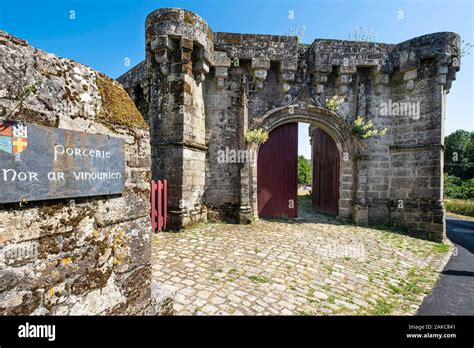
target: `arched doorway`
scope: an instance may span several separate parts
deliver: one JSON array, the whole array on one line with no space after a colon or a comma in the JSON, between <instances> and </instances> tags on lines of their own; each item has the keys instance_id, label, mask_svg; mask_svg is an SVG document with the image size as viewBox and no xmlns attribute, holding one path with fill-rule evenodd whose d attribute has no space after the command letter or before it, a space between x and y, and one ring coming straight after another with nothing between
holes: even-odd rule
<instances>
[{"instance_id":1,"label":"arched doorway","mask_svg":"<svg viewBox=\"0 0 474 348\"><path fill-rule=\"evenodd\" d=\"M250 129L264 128L269 134L269 139L266 144L261 145L257 155L257 159L251 179L255 186L251 191L251 199L253 212L257 215L263 217L261 213L262 201L268 205L268 197L266 203L259 196L263 193L261 183L262 173L261 150L266 148L269 152L269 146L264 146L272 144L272 132L280 127L288 124L301 122L308 123L328 137L326 141L331 140L330 150L333 155L320 157L320 161L331 160L334 165L330 181L334 183L331 203L326 204L332 209L320 210L342 217L350 217L355 203L354 183L359 173L356 164L358 153L358 149L350 129L346 122L333 112L318 106L308 105L302 108L297 104L278 108L269 111L252 122ZM278 214L293 217L297 215L297 202L295 199L294 212ZM282 164L281 157L273 157L271 163L278 163ZM279 172L269 169L265 169L269 175L275 175ZM294 159L298 150L293 148L293 152L288 150L284 153L294 153ZM297 197L297 183L295 185L294 196ZM321 193L324 202L324 194L329 195L325 193ZM295 134L295 144L297 140L297 134ZM285 203L291 198L287 196ZM324 181L319 187L325 186ZM298 170L294 170L295 176ZM322 206L316 204L316 208Z\"/></svg>"}]
</instances>

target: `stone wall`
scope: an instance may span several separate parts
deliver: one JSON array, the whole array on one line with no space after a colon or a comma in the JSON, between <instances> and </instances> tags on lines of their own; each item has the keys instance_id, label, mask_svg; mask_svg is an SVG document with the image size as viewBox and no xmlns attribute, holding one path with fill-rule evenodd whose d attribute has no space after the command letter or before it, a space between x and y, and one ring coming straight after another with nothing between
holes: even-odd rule
<instances>
[{"instance_id":1,"label":"stone wall","mask_svg":"<svg viewBox=\"0 0 474 348\"><path fill-rule=\"evenodd\" d=\"M125 191L121 195L0 205L0 314L87 314L154 314L170 310L170 296L157 284L151 284L151 229L149 196L150 164L150 140L148 127L127 94L116 82L84 65L43 52L4 32L0 32L0 115L2 120L6 119L65 129L120 137L125 140L126 172ZM30 95L20 107L18 99L23 89L39 81L38 91Z\"/></svg>"},{"instance_id":2,"label":"stone wall","mask_svg":"<svg viewBox=\"0 0 474 348\"><path fill-rule=\"evenodd\" d=\"M327 132L335 141L341 153L339 216L352 218L360 223L395 225L438 241L444 238L444 212L442 198L442 173L444 101L459 68L459 36L454 33L434 33L396 44L317 39L310 45L300 44L296 37L231 33L213 33L203 19L188 11L177 9L159 9L146 18L146 72L141 64L119 79L139 107L142 100L148 100L147 117L153 126L151 149L167 159L155 157L159 167L153 169L154 174L172 179L173 184L171 204L178 228L195 220L206 219L205 210L209 216L238 216L241 221L257 216L257 200L256 163L218 163L218 152L227 149L245 150L244 133L249 129L263 128L269 131L286 122L306 122ZM354 121L359 115L372 123L376 129L388 128L387 134L363 140L352 133ZM343 96L345 101L336 112L325 109L326 100L336 95ZM406 105L416 105L415 109L403 114L396 113L391 107L398 104L404 111ZM149 86L144 98L136 99L133 92L143 85ZM201 171L204 166L206 170L204 185ZM172 161L180 167L171 169Z\"/></svg>"}]
</instances>

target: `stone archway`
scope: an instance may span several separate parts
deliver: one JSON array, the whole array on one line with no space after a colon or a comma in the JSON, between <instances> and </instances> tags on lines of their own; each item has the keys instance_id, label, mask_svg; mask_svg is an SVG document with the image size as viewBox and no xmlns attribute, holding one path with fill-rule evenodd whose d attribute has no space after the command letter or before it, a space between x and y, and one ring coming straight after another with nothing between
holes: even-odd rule
<instances>
[{"instance_id":1,"label":"stone archway","mask_svg":"<svg viewBox=\"0 0 474 348\"><path fill-rule=\"evenodd\" d=\"M354 197L358 174L357 169L357 160L359 153L357 141L351 133L351 129L346 122L334 112L314 105L307 105L302 107L298 104L295 104L271 110L254 121L251 128L254 129L263 128L269 133L278 127L287 123L300 122L308 123L314 127L320 128L332 138L338 148L340 161L339 166L339 196L337 217L351 217L354 206ZM258 207L257 204L258 199L257 192L258 185L257 176L258 149L257 154L256 161L252 164L250 172L251 186L251 199L254 216L257 216Z\"/></svg>"}]
</instances>

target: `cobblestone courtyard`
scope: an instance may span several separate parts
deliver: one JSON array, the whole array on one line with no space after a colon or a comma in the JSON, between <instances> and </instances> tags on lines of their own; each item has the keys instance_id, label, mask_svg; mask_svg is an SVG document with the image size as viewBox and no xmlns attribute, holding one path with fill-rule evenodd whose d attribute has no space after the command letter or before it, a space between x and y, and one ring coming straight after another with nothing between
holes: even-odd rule
<instances>
[{"instance_id":1,"label":"cobblestone courtyard","mask_svg":"<svg viewBox=\"0 0 474 348\"><path fill-rule=\"evenodd\" d=\"M430 291L451 254L451 248L444 244L436 244L387 231L344 224L322 215L311 214L308 210L308 202L302 201L300 219L285 221L269 221L261 220L252 225L241 225L217 223L201 224L179 233L160 233L155 235L153 241L153 277L168 287L176 290L174 308L177 315L334 315L338 314L355 315L415 314L425 295Z\"/></svg>"}]
</instances>

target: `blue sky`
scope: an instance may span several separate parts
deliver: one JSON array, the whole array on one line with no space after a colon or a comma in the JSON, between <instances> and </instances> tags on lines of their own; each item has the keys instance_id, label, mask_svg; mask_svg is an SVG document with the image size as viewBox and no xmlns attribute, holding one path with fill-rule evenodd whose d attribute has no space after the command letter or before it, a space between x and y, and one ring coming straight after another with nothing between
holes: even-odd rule
<instances>
[{"instance_id":1,"label":"blue sky","mask_svg":"<svg viewBox=\"0 0 474 348\"><path fill-rule=\"evenodd\" d=\"M148 13L160 7L181 7L195 12L205 19L214 31L279 34L287 34L291 30L301 32L304 25L303 43L310 43L316 38L347 39L357 25L377 32L376 41L395 43L428 33L443 31L455 31L467 42L474 43L473 32L474 2L470 0L409 0L405 1L391 0L330 0L326 1L298 0L192 0L183 1L145 0L38 0L34 1L0 0L0 29L25 39L32 45L46 51L75 60L116 78L144 59L144 21ZM446 135L457 129L474 130L473 100L474 94L473 65L474 49L470 54L461 60L462 67L447 99ZM300 152L309 157L309 147L305 138L307 130L300 126ZM289 19L289 11L293 11L295 18ZM71 11L75 13L75 19L70 19ZM124 64L128 58L130 62L130 68Z\"/></svg>"}]
</instances>

